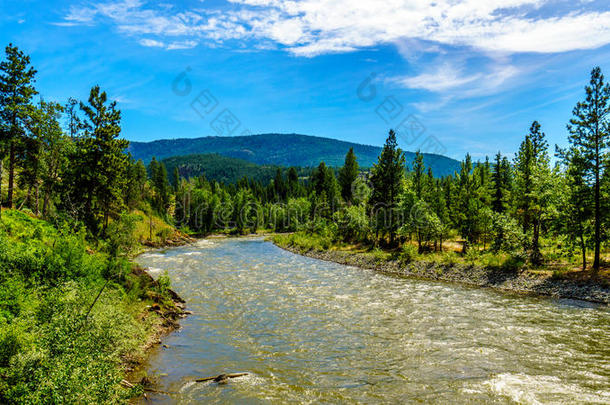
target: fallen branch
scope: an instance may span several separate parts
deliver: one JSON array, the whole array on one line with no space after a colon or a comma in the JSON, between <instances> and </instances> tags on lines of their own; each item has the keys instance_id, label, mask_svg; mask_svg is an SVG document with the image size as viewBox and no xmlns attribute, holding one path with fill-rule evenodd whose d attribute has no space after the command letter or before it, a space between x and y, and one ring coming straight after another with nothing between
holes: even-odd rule
<instances>
[{"instance_id":1,"label":"fallen branch","mask_svg":"<svg viewBox=\"0 0 610 405\"><path fill-rule=\"evenodd\" d=\"M233 373L231 374L221 374L217 376L206 377L204 378L196 379L195 382L200 382L213 381L219 383L226 383L226 381L230 378L234 378L242 376L248 375L248 373Z\"/></svg>"}]
</instances>

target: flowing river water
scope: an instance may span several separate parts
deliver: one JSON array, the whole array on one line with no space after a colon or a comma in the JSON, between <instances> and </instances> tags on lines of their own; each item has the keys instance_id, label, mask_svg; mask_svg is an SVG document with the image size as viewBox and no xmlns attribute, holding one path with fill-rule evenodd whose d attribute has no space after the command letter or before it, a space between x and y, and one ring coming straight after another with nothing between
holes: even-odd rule
<instances>
[{"instance_id":1,"label":"flowing river water","mask_svg":"<svg viewBox=\"0 0 610 405\"><path fill-rule=\"evenodd\" d=\"M182 328L165 338L144 367L147 374L158 378L158 389L170 394L150 394L142 403L314 403L610 403L610 309L578 301L520 296L451 284L402 278L299 256L256 238L200 240L194 245L143 254L137 259L155 278L167 271L175 291L184 298L193 314L181 321ZM226 384L192 382L196 378L234 372L248 372L248 376L232 379Z\"/></svg>"}]
</instances>

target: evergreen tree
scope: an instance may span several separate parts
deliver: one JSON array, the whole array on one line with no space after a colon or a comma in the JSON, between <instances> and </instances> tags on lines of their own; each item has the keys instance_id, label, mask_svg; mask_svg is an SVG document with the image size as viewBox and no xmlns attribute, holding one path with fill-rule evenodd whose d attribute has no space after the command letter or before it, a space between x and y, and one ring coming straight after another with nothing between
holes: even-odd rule
<instances>
[{"instance_id":1,"label":"evergreen tree","mask_svg":"<svg viewBox=\"0 0 610 405\"><path fill-rule=\"evenodd\" d=\"M546 193L550 180L549 159L547 150L548 145L539 123L535 120L521 145L515 162L516 174L516 191L519 203L518 208L521 215L524 234L531 231L530 258L531 262L536 265L541 264L542 260L539 243L540 237L540 231L549 201L549 197Z\"/></svg>"},{"instance_id":2,"label":"evergreen tree","mask_svg":"<svg viewBox=\"0 0 610 405\"><path fill-rule=\"evenodd\" d=\"M585 87L586 99L575 106L573 110L573 117L567 127L570 134L568 139L575 152L567 154L568 158L578 156L579 158L571 162L572 166L579 166L576 172L582 173L586 183L590 185L592 192L594 230L593 235L594 251L593 276L597 276L600 266L600 250L602 238L602 208L601 181L607 168L609 140L610 142L609 121L610 106L609 102L610 94L610 86L604 82L604 77L600 68L596 67L591 71L590 85Z\"/></svg>"},{"instance_id":3,"label":"evergreen tree","mask_svg":"<svg viewBox=\"0 0 610 405\"><path fill-rule=\"evenodd\" d=\"M457 186L456 190L457 194L455 211L456 213L456 224L460 233L464 239L463 246L463 253L466 253L469 247L475 243L478 231L477 226L478 226L479 204L475 182L472 173L472 159L468 153L462 163L459 175L457 179Z\"/></svg>"},{"instance_id":4,"label":"evergreen tree","mask_svg":"<svg viewBox=\"0 0 610 405\"><path fill-rule=\"evenodd\" d=\"M350 206L353 202L353 197L352 192L354 183L358 175L359 168L353 149L351 147L345 157L344 166L340 169L339 174L338 180L341 192L341 195L345 202Z\"/></svg>"},{"instance_id":5,"label":"evergreen tree","mask_svg":"<svg viewBox=\"0 0 610 405\"><path fill-rule=\"evenodd\" d=\"M34 210L38 216L40 212L40 187L43 187L43 203L42 212L43 216L47 215L52 193L58 190L61 172L66 167L69 142L65 137L60 125L59 121L63 108L60 104L41 100L38 107L33 109L27 121L28 135L24 139L24 152L21 164L22 168L20 176L21 183L27 190L27 197L25 201L29 200L33 190L35 195Z\"/></svg>"},{"instance_id":6,"label":"evergreen tree","mask_svg":"<svg viewBox=\"0 0 610 405\"><path fill-rule=\"evenodd\" d=\"M423 199L426 179L425 176L425 167L423 161L423 153L422 155L419 150L417 150L412 165L412 181L415 194L417 199Z\"/></svg>"},{"instance_id":7,"label":"evergreen tree","mask_svg":"<svg viewBox=\"0 0 610 405\"><path fill-rule=\"evenodd\" d=\"M14 183L17 154L17 149L22 138L25 134L25 123L32 110L31 99L37 92L33 85L35 80L36 70L30 66L30 58L15 46L10 44L5 48L6 60L0 62L0 118L2 130L0 134L0 179L2 175L2 161L8 148L9 160L9 173L7 203L8 208L13 208Z\"/></svg>"},{"instance_id":8,"label":"evergreen tree","mask_svg":"<svg viewBox=\"0 0 610 405\"><path fill-rule=\"evenodd\" d=\"M298 174L296 169L292 166L288 171L287 177L287 181L288 197L296 197L301 196L301 194Z\"/></svg>"},{"instance_id":9,"label":"evergreen tree","mask_svg":"<svg viewBox=\"0 0 610 405\"><path fill-rule=\"evenodd\" d=\"M98 85L91 89L89 98L87 103L80 102L80 107L84 115L82 136L76 140L76 150L71 160L71 203L75 205L90 230L97 233L101 222L101 231L104 235L111 212L118 212L122 206L128 161L128 157L125 151L128 145L128 141L119 138L121 129L120 125L121 113L116 107L116 102L108 103L107 93L101 91Z\"/></svg>"},{"instance_id":10,"label":"evergreen tree","mask_svg":"<svg viewBox=\"0 0 610 405\"><path fill-rule=\"evenodd\" d=\"M287 186L284 179L281 168L277 168L275 176L273 183L274 188L275 196L278 202L282 201L286 201L287 195Z\"/></svg>"},{"instance_id":11,"label":"evergreen tree","mask_svg":"<svg viewBox=\"0 0 610 405\"><path fill-rule=\"evenodd\" d=\"M374 220L376 235L376 240L380 230L389 232L390 237L390 245L394 243L396 231L400 225L399 218L396 218L397 214L397 205L401 192L405 169L405 157L403 152L397 145L395 131L391 130L376 164L372 167L370 178L372 188L372 192L369 201L369 210L374 216Z\"/></svg>"},{"instance_id":12,"label":"evergreen tree","mask_svg":"<svg viewBox=\"0 0 610 405\"><path fill-rule=\"evenodd\" d=\"M493 210L498 213L504 213L506 210L507 199L506 197L508 185L506 183L507 177L504 171L508 169L503 163L503 160L500 152L498 152L495 157L492 172L493 193L492 204Z\"/></svg>"},{"instance_id":13,"label":"evergreen tree","mask_svg":"<svg viewBox=\"0 0 610 405\"><path fill-rule=\"evenodd\" d=\"M165 216L170 205L171 189L165 164L162 162L158 162L151 173L153 187L155 192L153 202L153 206L160 215Z\"/></svg>"},{"instance_id":14,"label":"evergreen tree","mask_svg":"<svg viewBox=\"0 0 610 405\"><path fill-rule=\"evenodd\" d=\"M174 192L177 192L179 187L180 179L180 175L178 167L174 167L173 176L173 180Z\"/></svg>"}]
</instances>

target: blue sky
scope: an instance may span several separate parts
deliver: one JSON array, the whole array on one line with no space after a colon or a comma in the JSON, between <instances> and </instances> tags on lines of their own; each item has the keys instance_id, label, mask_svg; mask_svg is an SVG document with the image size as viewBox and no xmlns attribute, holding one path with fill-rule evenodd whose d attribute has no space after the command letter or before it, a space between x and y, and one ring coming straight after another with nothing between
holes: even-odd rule
<instances>
[{"instance_id":1,"label":"blue sky","mask_svg":"<svg viewBox=\"0 0 610 405\"><path fill-rule=\"evenodd\" d=\"M58 1L0 0L0 44L14 43L30 55L38 73L37 87L45 98L64 102L69 96L85 99L91 86L99 84L123 110L123 134L128 140L141 141L168 138L272 132L309 134L381 146L389 128L403 125L399 144L405 149L438 152L460 159L468 151L477 159L499 151L512 156L533 120L540 121L552 144L566 144L566 126L575 103L582 98L591 68L598 65L610 76L610 6L607 1L571 0L439 0L434 2L413 0L310 0L290 1L268 0L186 0L174 2L134 0Z\"/></svg>"}]
</instances>

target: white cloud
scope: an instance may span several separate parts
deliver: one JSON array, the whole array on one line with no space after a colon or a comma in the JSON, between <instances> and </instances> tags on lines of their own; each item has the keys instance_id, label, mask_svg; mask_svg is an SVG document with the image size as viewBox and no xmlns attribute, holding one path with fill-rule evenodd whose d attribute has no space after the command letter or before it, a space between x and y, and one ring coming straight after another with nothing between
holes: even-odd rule
<instances>
[{"instance_id":1,"label":"white cloud","mask_svg":"<svg viewBox=\"0 0 610 405\"><path fill-rule=\"evenodd\" d=\"M165 43L164 43L160 41L149 39L142 39L138 41L142 46L151 47L161 47L161 48L165 47Z\"/></svg>"},{"instance_id":2,"label":"white cloud","mask_svg":"<svg viewBox=\"0 0 610 405\"><path fill-rule=\"evenodd\" d=\"M350 51L383 43L393 43L409 40L425 40L436 44L467 46L482 50L510 53L523 52L538 52L551 53L594 48L610 43L610 10L587 9L587 3L573 3L573 9L563 14L532 17L531 13L546 5L551 5L555 0L438 0L432 3L426 0L311 0L291 1L269 0L228 0L234 5L228 9L178 10L165 4L155 7L141 0L121 0L80 8L72 7L63 24L90 24L97 18L111 19L121 31L133 35L155 35L167 37L180 37L184 41L204 38L216 42L231 40L259 40L267 45L270 40L299 56L313 56L324 53Z\"/></svg>"},{"instance_id":3,"label":"white cloud","mask_svg":"<svg viewBox=\"0 0 610 405\"><path fill-rule=\"evenodd\" d=\"M481 79L482 74L462 75L461 69L459 69L449 64L445 64L433 72L425 72L418 75L394 80L406 87L416 89L423 89L435 92L453 89L476 81Z\"/></svg>"},{"instance_id":4,"label":"white cloud","mask_svg":"<svg viewBox=\"0 0 610 405\"><path fill-rule=\"evenodd\" d=\"M193 48L198 45L197 41L188 40L190 41L183 41L173 42L169 44L166 48L168 50L172 50L189 49Z\"/></svg>"}]
</instances>

